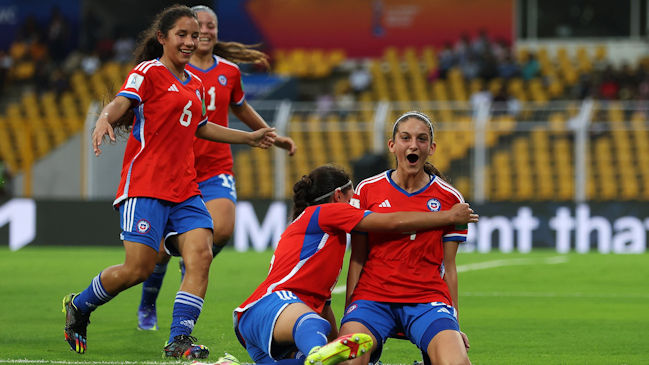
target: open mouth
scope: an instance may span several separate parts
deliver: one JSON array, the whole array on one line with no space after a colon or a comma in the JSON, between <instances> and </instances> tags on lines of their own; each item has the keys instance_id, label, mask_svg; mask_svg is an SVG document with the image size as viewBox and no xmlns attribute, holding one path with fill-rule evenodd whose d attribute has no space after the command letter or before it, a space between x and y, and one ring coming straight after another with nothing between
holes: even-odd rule
<instances>
[{"instance_id":1,"label":"open mouth","mask_svg":"<svg viewBox=\"0 0 649 365\"><path fill-rule=\"evenodd\" d=\"M183 52L183 54L191 56L193 52L193 50L187 50L181 49L182 50L180 50L182 54Z\"/></svg>"},{"instance_id":2,"label":"open mouth","mask_svg":"<svg viewBox=\"0 0 649 365\"><path fill-rule=\"evenodd\" d=\"M406 155L407 160L411 163L416 163L419 159L419 155L413 153Z\"/></svg>"}]
</instances>

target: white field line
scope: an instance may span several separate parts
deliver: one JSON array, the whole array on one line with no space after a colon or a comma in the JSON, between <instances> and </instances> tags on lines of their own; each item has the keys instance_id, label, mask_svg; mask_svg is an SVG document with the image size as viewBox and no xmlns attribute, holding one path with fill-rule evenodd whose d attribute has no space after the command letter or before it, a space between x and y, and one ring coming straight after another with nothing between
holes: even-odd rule
<instances>
[{"instance_id":1,"label":"white field line","mask_svg":"<svg viewBox=\"0 0 649 365\"><path fill-rule=\"evenodd\" d=\"M556 256L542 259L526 258L504 259L488 261L457 266L457 272L466 272L478 270L509 266L539 264L559 264L568 262L568 258L565 256ZM346 289L344 285L336 286L332 292L334 294L345 293Z\"/></svg>"},{"instance_id":2,"label":"white field line","mask_svg":"<svg viewBox=\"0 0 649 365\"><path fill-rule=\"evenodd\" d=\"M460 296L479 297L525 297L536 298L534 297L543 298L575 298L598 299L649 299L649 294L637 293L600 293L598 294L574 292L570 293L544 292L462 292Z\"/></svg>"}]
</instances>

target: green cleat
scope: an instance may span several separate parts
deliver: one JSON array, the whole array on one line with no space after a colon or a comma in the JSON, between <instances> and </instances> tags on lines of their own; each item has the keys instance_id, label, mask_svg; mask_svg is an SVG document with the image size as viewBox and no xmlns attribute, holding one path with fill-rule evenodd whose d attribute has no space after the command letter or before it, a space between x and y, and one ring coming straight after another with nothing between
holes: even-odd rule
<instances>
[{"instance_id":1,"label":"green cleat","mask_svg":"<svg viewBox=\"0 0 649 365\"><path fill-rule=\"evenodd\" d=\"M321 347L316 347L311 350L304 363L306 365L334 365L344 361L353 359L366 353L372 348L373 342L369 335L361 333L357 333L339 337L326 345Z\"/></svg>"},{"instance_id":2,"label":"green cleat","mask_svg":"<svg viewBox=\"0 0 649 365\"><path fill-rule=\"evenodd\" d=\"M89 313L84 314L75 307L73 303L74 294L68 294L63 299L63 311L66 315L66 320L64 332L65 338L69 345L72 351L74 351L80 354L84 354L87 347L87 340L86 336L88 323L90 323L89 318Z\"/></svg>"}]
</instances>

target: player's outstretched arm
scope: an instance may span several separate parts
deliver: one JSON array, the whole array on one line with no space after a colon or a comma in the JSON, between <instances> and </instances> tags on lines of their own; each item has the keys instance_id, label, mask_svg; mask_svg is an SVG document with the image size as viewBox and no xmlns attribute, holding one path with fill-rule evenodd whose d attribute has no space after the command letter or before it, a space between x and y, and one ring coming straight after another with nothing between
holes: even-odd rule
<instances>
[{"instance_id":1,"label":"player's outstretched arm","mask_svg":"<svg viewBox=\"0 0 649 365\"><path fill-rule=\"evenodd\" d=\"M276 136L274 128L264 128L251 132L242 131L221 126L210 122L208 122L197 129L196 134L197 137L216 142L235 144L247 144L254 147L269 148L274 143Z\"/></svg>"},{"instance_id":2,"label":"player's outstretched arm","mask_svg":"<svg viewBox=\"0 0 649 365\"><path fill-rule=\"evenodd\" d=\"M404 232L420 230L425 230L448 225L458 225L477 222L479 217L473 211L467 203L457 203L451 209L437 212L404 212L382 213L375 213L367 215L358 223L354 229L358 231L383 231Z\"/></svg>"},{"instance_id":3,"label":"player's outstretched arm","mask_svg":"<svg viewBox=\"0 0 649 365\"><path fill-rule=\"evenodd\" d=\"M101 153L100 147L105 136L108 135L112 142L116 141L112 124L116 122L131 106L131 100L122 96L116 96L110 103L105 106L101 112L99 117L96 122L92 135L92 144L95 155L99 156Z\"/></svg>"},{"instance_id":4,"label":"player's outstretched arm","mask_svg":"<svg viewBox=\"0 0 649 365\"><path fill-rule=\"evenodd\" d=\"M253 130L269 127L264 120L251 105L244 101L241 105L235 106L237 105L231 106L231 109L237 118L243 122ZM290 156L294 155L297 149L295 142L289 137L278 135L275 140L274 145L287 151Z\"/></svg>"}]
</instances>

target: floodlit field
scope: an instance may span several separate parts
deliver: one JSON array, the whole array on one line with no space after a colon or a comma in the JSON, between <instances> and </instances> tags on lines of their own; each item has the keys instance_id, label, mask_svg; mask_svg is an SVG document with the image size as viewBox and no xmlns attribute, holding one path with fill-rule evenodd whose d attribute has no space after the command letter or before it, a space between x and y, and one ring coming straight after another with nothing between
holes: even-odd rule
<instances>
[{"instance_id":1,"label":"floodlit field","mask_svg":"<svg viewBox=\"0 0 649 365\"><path fill-rule=\"evenodd\" d=\"M556 254L550 251L538 251L531 254L493 254L461 253L458 257L460 288L460 324L471 340L470 358L474 364L649 364L649 255ZM173 363L161 357L171 319L172 301L180 281L176 258L171 261L158 304L159 332L144 332L136 330L136 312L141 290L139 286L122 293L111 302L93 313L88 331L88 350L84 356L69 351L63 337L64 316L61 312L61 299L67 293L84 289L101 268L123 261L123 248L28 247L13 253L5 247L0 250L0 363L98 364ZM232 332L232 310L248 296L264 276L272 253L240 253L226 249L213 263L208 292L203 312L193 334L213 351L210 358L213 362L227 350L245 363L251 360ZM391 340L385 346L382 359L383 364L409 364L421 359L419 352L409 341ZM338 289L332 300L338 320L342 311L343 291Z\"/></svg>"}]
</instances>

